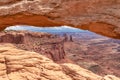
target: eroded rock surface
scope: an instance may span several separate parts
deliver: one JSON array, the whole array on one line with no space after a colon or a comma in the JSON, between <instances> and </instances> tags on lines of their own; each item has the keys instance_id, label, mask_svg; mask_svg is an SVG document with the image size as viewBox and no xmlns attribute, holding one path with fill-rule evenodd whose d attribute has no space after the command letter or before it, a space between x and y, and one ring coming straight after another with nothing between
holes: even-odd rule
<instances>
[{"instance_id":1,"label":"eroded rock surface","mask_svg":"<svg viewBox=\"0 0 120 80\"><path fill-rule=\"evenodd\" d=\"M120 38L119 36L120 34L120 12L120 0L1 0L0 3L0 26L1 30L9 26L16 25L25 25L44 26L52 26L69 25L75 27L92 31L103 35L115 38Z\"/></svg>"},{"instance_id":2,"label":"eroded rock surface","mask_svg":"<svg viewBox=\"0 0 120 80\"><path fill-rule=\"evenodd\" d=\"M47 33L38 32L22 31L4 31L0 33L0 43L10 43L14 44L17 48L29 51L33 51L46 56L56 62L71 62L66 56L66 54L64 50L64 38L62 37L58 37L58 36Z\"/></svg>"},{"instance_id":3,"label":"eroded rock surface","mask_svg":"<svg viewBox=\"0 0 120 80\"><path fill-rule=\"evenodd\" d=\"M60 65L55 63L51 60L37 53L33 52L26 51L17 49L11 44L4 44L0 45L0 80L120 80L120 79L114 76L110 75L108 75L104 77L99 76L91 72L76 65L72 64L62 64Z\"/></svg>"}]
</instances>

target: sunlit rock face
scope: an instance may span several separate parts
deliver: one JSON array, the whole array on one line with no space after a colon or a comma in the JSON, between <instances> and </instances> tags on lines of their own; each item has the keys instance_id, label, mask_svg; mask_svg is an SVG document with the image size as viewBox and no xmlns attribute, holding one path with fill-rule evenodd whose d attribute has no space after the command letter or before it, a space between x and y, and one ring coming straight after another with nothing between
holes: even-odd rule
<instances>
[{"instance_id":1,"label":"sunlit rock face","mask_svg":"<svg viewBox=\"0 0 120 80\"><path fill-rule=\"evenodd\" d=\"M16 48L16 47L11 44L1 44L0 47L0 80L120 80L120 79L112 75L108 75L104 77L96 75L97 74L92 73L92 72L82 68L79 66L72 64L68 63L62 64L57 64L55 63L51 60L37 53L33 52L26 51L24 50L20 50Z\"/></svg>"},{"instance_id":2,"label":"sunlit rock face","mask_svg":"<svg viewBox=\"0 0 120 80\"><path fill-rule=\"evenodd\" d=\"M2 30L9 26L16 25L24 25L43 26L56 26L67 25L80 28L82 29L86 29L94 32L100 34L111 37L116 38L120 38L119 36L120 34L120 18L119 20L120 14L119 15L120 9L120 0L1 0L0 3L0 26L1 30Z\"/></svg>"},{"instance_id":3,"label":"sunlit rock face","mask_svg":"<svg viewBox=\"0 0 120 80\"><path fill-rule=\"evenodd\" d=\"M4 31L6 32L1 32L0 35L0 44L5 43L10 43L14 44L17 48L29 51L36 52L45 56L53 60L53 61L58 63L71 62L66 56L66 54L64 48L64 38L60 37L62 38L56 36L56 35L49 34L47 33L37 32L21 31Z\"/></svg>"}]
</instances>

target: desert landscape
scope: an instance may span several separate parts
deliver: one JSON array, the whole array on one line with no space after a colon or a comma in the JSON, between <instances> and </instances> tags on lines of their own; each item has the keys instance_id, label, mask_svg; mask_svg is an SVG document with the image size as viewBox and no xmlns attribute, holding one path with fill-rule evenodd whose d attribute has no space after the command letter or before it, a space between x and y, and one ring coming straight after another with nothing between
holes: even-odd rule
<instances>
[{"instance_id":1,"label":"desert landscape","mask_svg":"<svg viewBox=\"0 0 120 80\"><path fill-rule=\"evenodd\" d=\"M120 22L120 0L0 0L0 80L120 80Z\"/></svg>"},{"instance_id":2,"label":"desert landscape","mask_svg":"<svg viewBox=\"0 0 120 80\"><path fill-rule=\"evenodd\" d=\"M50 59L51 59L56 63L60 64L65 63L71 63L79 65L79 66L91 71L96 74L103 76L108 75L106 74L114 75L118 77L120 77L120 54L119 46L120 48L120 40L110 38L99 35L88 31L84 31L80 30L79 32L73 31L75 30L71 28L71 30L62 32L59 30L60 32L57 31L53 33L47 33L43 32L29 31L21 30L23 31L17 30L11 30L12 28L9 30L7 30L0 33L0 43L2 44L6 43L10 43L17 47L19 49L25 50L28 51L36 52L49 58ZM49 32L50 32L50 29L48 27ZM43 29L42 31L44 31L44 27ZM47 30L46 28L45 31ZM51 32L53 31L52 29ZM32 28L31 30L33 30ZM41 31L41 29L39 30Z\"/></svg>"},{"instance_id":3,"label":"desert landscape","mask_svg":"<svg viewBox=\"0 0 120 80\"><path fill-rule=\"evenodd\" d=\"M120 77L120 72L119 74L120 68L120 54L119 50L120 44L120 40L114 39L113 39L99 35L94 33L88 32L82 32L84 33L80 32L82 33L72 34L73 36L73 41L71 42L66 42L65 45L65 50L68 55L69 58L77 64L83 67L92 71L97 74L102 75L109 74L113 74Z\"/></svg>"}]
</instances>

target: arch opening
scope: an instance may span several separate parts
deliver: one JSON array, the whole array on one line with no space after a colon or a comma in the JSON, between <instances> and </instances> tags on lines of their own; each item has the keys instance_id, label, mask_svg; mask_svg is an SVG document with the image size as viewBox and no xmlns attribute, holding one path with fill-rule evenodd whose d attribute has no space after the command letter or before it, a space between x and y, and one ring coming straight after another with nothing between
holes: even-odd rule
<instances>
[{"instance_id":1,"label":"arch opening","mask_svg":"<svg viewBox=\"0 0 120 80\"><path fill-rule=\"evenodd\" d=\"M92 21L92 23L81 25L70 27L76 29L76 32L78 28L78 32L80 30L86 30L99 34L104 36L109 37L116 39L120 39L120 35L119 28L113 25L101 22L95 22L93 23ZM38 30L37 29L37 28L40 29L37 27L41 27L39 26L35 26L21 25L15 25L18 26L22 26L22 28L29 30L32 28L30 27L36 27L34 29ZM45 25L40 28L47 28L51 29L53 27L57 28L58 26L58 30L61 25L60 25L53 24L53 26L51 25L48 27L46 26L50 24L48 24ZM5 30L9 28L10 27L4 27L0 29Z\"/></svg>"},{"instance_id":2,"label":"arch opening","mask_svg":"<svg viewBox=\"0 0 120 80\"><path fill-rule=\"evenodd\" d=\"M40 26L47 27L45 26L52 27L65 25L75 27L81 29L88 30L96 33L99 34L113 38L120 39L120 34L119 30L120 28L112 24L107 23L103 22L91 22L84 24L77 24L70 22L66 20L66 21L64 20L60 21L62 20L57 20L48 16L49 17L45 16L35 15L27 13L18 13L18 14L6 16L0 16L0 30L4 30L5 28L9 26L20 25L30 25L40 27Z\"/></svg>"}]
</instances>

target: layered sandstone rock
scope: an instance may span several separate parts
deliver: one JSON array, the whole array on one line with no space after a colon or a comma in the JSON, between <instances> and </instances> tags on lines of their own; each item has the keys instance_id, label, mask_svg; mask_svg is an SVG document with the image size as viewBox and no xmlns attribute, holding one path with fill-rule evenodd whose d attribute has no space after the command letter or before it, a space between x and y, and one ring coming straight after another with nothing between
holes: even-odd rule
<instances>
[{"instance_id":1,"label":"layered sandstone rock","mask_svg":"<svg viewBox=\"0 0 120 80\"><path fill-rule=\"evenodd\" d=\"M92 31L103 35L115 38L120 38L119 36L120 34L120 12L120 0L1 0L0 3L0 29L2 30L7 27L9 26L16 25L25 25L44 26L53 26L68 25L79 28Z\"/></svg>"},{"instance_id":2,"label":"layered sandstone rock","mask_svg":"<svg viewBox=\"0 0 120 80\"><path fill-rule=\"evenodd\" d=\"M17 48L29 51L33 51L41 54L46 56L56 62L71 62L70 60L66 58L66 54L64 50L64 38L56 36L57 35L53 35L48 33L37 32L23 31L4 31L0 33L0 43L10 43L14 44Z\"/></svg>"},{"instance_id":3,"label":"layered sandstone rock","mask_svg":"<svg viewBox=\"0 0 120 80\"><path fill-rule=\"evenodd\" d=\"M44 37L49 38L51 37L49 36L53 36L51 34L39 32L35 32L25 31L2 31L4 32L0 32L0 42L5 43L9 43L22 44L29 43L29 38L33 37L34 38L46 38Z\"/></svg>"},{"instance_id":4,"label":"layered sandstone rock","mask_svg":"<svg viewBox=\"0 0 120 80\"><path fill-rule=\"evenodd\" d=\"M110 75L103 77L97 75L76 65L72 64L62 64L60 65L55 63L51 60L39 54L34 52L30 52L22 50L16 49L13 45L9 44L4 44L0 45L0 80L120 80L120 79L114 76Z\"/></svg>"}]
</instances>

